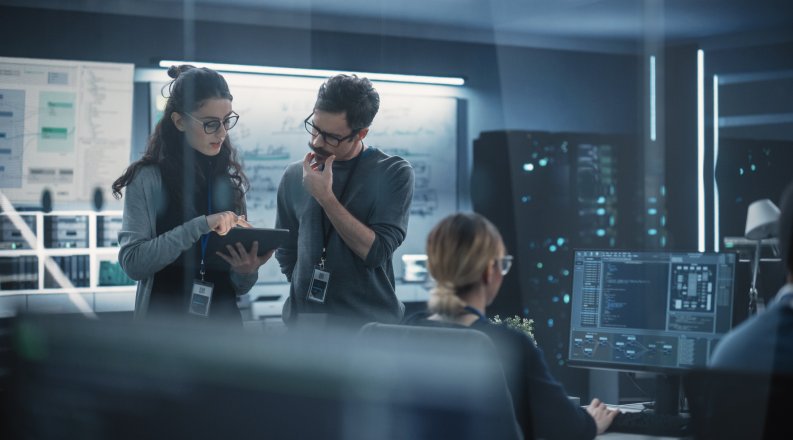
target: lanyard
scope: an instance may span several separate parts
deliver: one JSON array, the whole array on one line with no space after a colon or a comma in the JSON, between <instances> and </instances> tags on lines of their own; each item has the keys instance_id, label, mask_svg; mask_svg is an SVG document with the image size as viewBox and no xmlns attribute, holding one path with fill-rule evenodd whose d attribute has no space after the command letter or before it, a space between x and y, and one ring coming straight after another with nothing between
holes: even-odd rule
<instances>
[{"instance_id":1,"label":"lanyard","mask_svg":"<svg viewBox=\"0 0 793 440\"><path fill-rule=\"evenodd\" d=\"M470 306L465 306L464 309L467 313L473 314L477 316L481 319L487 321L487 318L483 313L476 309Z\"/></svg>"},{"instance_id":2,"label":"lanyard","mask_svg":"<svg viewBox=\"0 0 793 440\"><path fill-rule=\"evenodd\" d=\"M329 241L330 234L333 230L333 224L328 225L327 216L323 210L321 214L322 225L324 234L322 253L320 259L319 268L324 269L326 259L327 255L326 251ZM341 203L349 183L352 179L352 177L361 159L363 158L364 154L368 149L362 144L362 152L355 158L349 173L340 193L338 199Z\"/></svg>"},{"instance_id":3,"label":"lanyard","mask_svg":"<svg viewBox=\"0 0 793 440\"><path fill-rule=\"evenodd\" d=\"M201 242L201 257L200 270L201 280L204 281L205 269L205 256L208 242L211 231L209 233L202 235ZM210 173L207 179L207 210L209 216L212 212L212 178Z\"/></svg>"}]
</instances>

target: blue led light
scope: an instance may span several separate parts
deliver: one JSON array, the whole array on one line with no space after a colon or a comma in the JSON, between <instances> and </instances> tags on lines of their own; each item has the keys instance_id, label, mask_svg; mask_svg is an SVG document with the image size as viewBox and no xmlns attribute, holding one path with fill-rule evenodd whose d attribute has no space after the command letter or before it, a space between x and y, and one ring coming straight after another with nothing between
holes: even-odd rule
<instances>
[{"instance_id":1,"label":"blue led light","mask_svg":"<svg viewBox=\"0 0 793 440\"><path fill-rule=\"evenodd\" d=\"M523 166L523 170L527 172L530 172L534 170L534 164L532 163L524 163Z\"/></svg>"},{"instance_id":2,"label":"blue led light","mask_svg":"<svg viewBox=\"0 0 793 440\"><path fill-rule=\"evenodd\" d=\"M549 251L551 252L555 252L557 250L557 246L555 245L550 245L549 247Z\"/></svg>"},{"instance_id":3,"label":"blue led light","mask_svg":"<svg viewBox=\"0 0 793 440\"><path fill-rule=\"evenodd\" d=\"M536 265L536 266L538 269L542 269L543 268L543 264L542 262L538 262Z\"/></svg>"},{"instance_id":4,"label":"blue led light","mask_svg":"<svg viewBox=\"0 0 793 440\"><path fill-rule=\"evenodd\" d=\"M554 326L554 322L553 318L549 318L547 321L547 325L548 327L552 327Z\"/></svg>"},{"instance_id":5,"label":"blue led light","mask_svg":"<svg viewBox=\"0 0 793 440\"><path fill-rule=\"evenodd\" d=\"M563 276L569 276L570 273L569 270L565 269L563 269L562 272L561 272Z\"/></svg>"},{"instance_id":6,"label":"blue led light","mask_svg":"<svg viewBox=\"0 0 793 440\"><path fill-rule=\"evenodd\" d=\"M524 203L528 203L531 199L531 197L529 196L523 196L522 195L521 200Z\"/></svg>"},{"instance_id":7,"label":"blue led light","mask_svg":"<svg viewBox=\"0 0 793 440\"><path fill-rule=\"evenodd\" d=\"M562 246L565 242L565 239L561 237L557 239L557 244L558 246Z\"/></svg>"},{"instance_id":8,"label":"blue led light","mask_svg":"<svg viewBox=\"0 0 793 440\"><path fill-rule=\"evenodd\" d=\"M750 166L752 172L756 171L756 167L755 164L751 164L751 168Z\"/></svg>"},{"instance_id":9,"label":"blue led light","mask_svg":"<svg viewBox=\"0 0 793 440\"><path fill-rule=\"evenodd\" d=\"M648 215L656 215L657 213L657 209L655 208L649 208L648 211Z\"/></svg>"},{"instance_id":10,"label":"blue led light","mask_svg":"<svg viewBox=\"0 0 793 440\"><path fill-rule=\"evenodd\" d=\"M568 294L564 294L563 298L563 302L566 304L569 304L570 300L570 295Z\"/></svg>"},{"instance_id":11,"label":"blue led light","mask_svg":"<svg viewBox=\"0 0 793 440\"><path fill-rule=\"evenodd\" d=\"M605 209L603 208L598 208L596 211L597 215L601 216L605 215Z\"/></svg>"},{"instance_id":12,"label":"blue led light","mask_svg":"<svg viewBox=\"0 0 793 440\"><path fill-rule=\"evenodd\" d=\"M657 235L658 231L655 229L648 229L647 233L649 234L647 235L653 236Z\"/></svg>"},{"instance_id":13,"label":"blue led light","mask_svg":"<svg viewBox=\"0 0 793 440\"><path fill-rule=\"evenodd\" d=\"M596 232L596 234L598 237L602 237L605 236L606 232L604 229L598 229Z\"/></svg>"},{"instance_id":14,"label":"blue led light","mask_svg":"<svg viewBox=\"0 0 793 440\"><path fill-rule=\"evenodd\" d=\"M548 164L548 160L547 158L543 158L539 160L539 165L543 167L547 165Z\"/></svg>"},{"instance_id":15,"label":"blue led light","mask_svg":"<svg viewBox=\"0 0 793 440\"><path fill-rule=\"evenodd\" d=\"M599 198L598 196L597 203L600 204L604 204L605 202L605 198L604 196L600 196Z\"/></svg>"},{"instance_id":16,"label":"blue led light","mask_svg":"<svg viewBox=\"0 0 793 440\"><path fill-rule=\"evenodd\" d=\"M743 168L739 168L739 175L743 175L744 174L744 170Z\"/></svg>"},{"instance_id":17,"label":"blue led light","mask_svg":"<svg viewBox=\"0 0 793 440\"><path fill-rule=\"evenodd\" d=\"M554 303L558 303L559 301L559 297L557 296L553 296L552 298L552 302Z\"/></svg>"}]
</instances>

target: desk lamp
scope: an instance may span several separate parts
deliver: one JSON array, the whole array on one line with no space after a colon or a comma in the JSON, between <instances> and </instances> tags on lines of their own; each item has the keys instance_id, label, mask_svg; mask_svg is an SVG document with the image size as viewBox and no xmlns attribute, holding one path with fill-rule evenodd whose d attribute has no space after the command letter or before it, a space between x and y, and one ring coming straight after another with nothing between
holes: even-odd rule
<instances>
[{"instance_id":1,"label":"desk lamp","mask_svg":"<svg viewBox=\"0 0 793 440\"><path fill-rule=\"evenodd\" d=\"M769 199L761 199L750 204L748 208L745 232L745 238L756 241L755 253L752 263L752 277L751 286L749 292L749 314L750 316L763 309L764 305L762 297L759 297L756 287L756 281L759 268L761 244L763 239L772 238L776 235L777 224L780 214L779 208Z\"/></svg>"}]
</instances>

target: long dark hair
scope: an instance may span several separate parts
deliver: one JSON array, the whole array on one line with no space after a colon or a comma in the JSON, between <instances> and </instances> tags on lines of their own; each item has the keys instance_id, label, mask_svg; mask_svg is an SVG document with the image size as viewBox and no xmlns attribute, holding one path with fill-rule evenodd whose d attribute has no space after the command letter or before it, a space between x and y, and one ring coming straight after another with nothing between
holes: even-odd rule
<instances>
[{"instance_id":1,"label":"long dark hair","mask_svg":"<svg viewBox=\"0 0 793 440\"><path fill-rule=\"evenodd\" d=\"M168 70L168 75L173 79L167 86L169 93L163 116L156 126L148 142L146 150L142 158L132 163L112 185L114 199L122 198L121 190L129 184L140 168L153 164L159 166L164 185L169 189L170 203L183 203L185 164L196 162L185 159L185 150L191 147L186 146L183 133L178 130L172 120L171 115L175 112L185 114L196 110L208 99L217 98L233 100L228 85L224 78L214 70L187 65L171 66ZM237 152L227 135L220 151L215 157L212 176L205 176L204 170L195 167L195 176L202 179L212 178L225 174L230 178L235 192L234 203L237 212L242 213L244 209L244 195L251 186L238 160Z\"/></svg>"}]
</instances>

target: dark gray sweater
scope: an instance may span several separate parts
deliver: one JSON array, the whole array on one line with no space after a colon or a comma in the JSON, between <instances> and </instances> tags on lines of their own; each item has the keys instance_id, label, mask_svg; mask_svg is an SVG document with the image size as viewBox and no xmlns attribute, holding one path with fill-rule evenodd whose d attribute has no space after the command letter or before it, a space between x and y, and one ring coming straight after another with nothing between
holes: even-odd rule
<instances>
[{"instance_id":1,"label":"dark gray sweater","mask_svg":"<svg viewBox=\"0 0 793 440\"><path fill-rule=\"evenodd\" d=\"M314 267L319 262L324 240L321 206L302 186L302 161L293 163L288 166L279 185L276 227L290 229L290 240L275 253L283 272L291 283L290 296L284 306L283 320L290 325L300 313L326 313L361 322L397 322L402 318L404 307L397 299L395 293L395 280L392 261L393 253L403 241L407 232L410 203L413 195L414 173L410 163L397 156L390 156L375 148L369 147L357 159L333 162L333 190L338 198L350 178L340 201L353 216L375 232L375 239L365 261L355 254L335 231L331 231L328 239L326 269L331 272L325 303L317 303L305 299ZM355 160L360 161L349 176ZM332 228L330 221L326 219L326 227Z\"/></svg>"}]
</instances>

